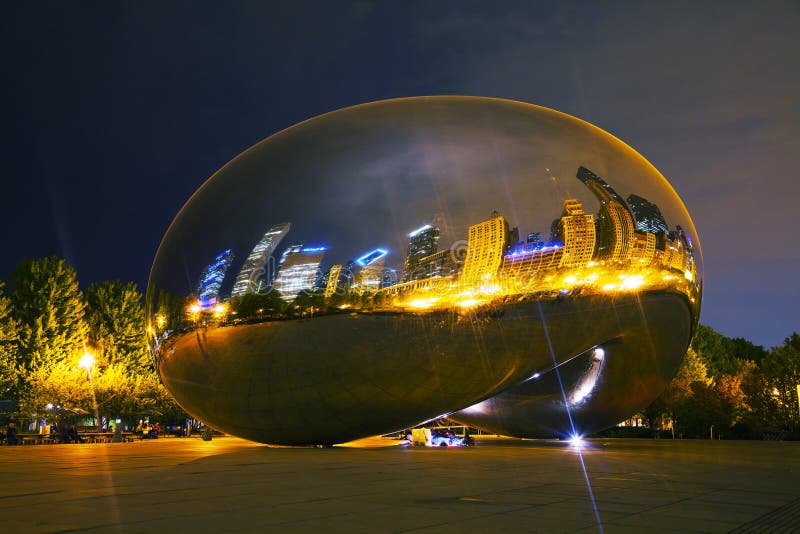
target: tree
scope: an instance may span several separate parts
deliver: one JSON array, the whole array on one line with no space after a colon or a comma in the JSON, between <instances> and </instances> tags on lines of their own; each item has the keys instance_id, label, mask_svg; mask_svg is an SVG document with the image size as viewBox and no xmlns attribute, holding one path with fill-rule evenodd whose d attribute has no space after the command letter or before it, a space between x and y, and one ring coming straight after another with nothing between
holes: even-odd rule
<instances>
[{"instance_id":1,"label":"tree","mask_svg":"<svg viewBox=\"0 0 800 534\"><path fill-rule=\"evenodd\" d=\"M711 380L708 376L708 368L694 349L689 348L676 375L664 391L644 412L650 424L651 428L655 428L656 423L668 419L673 431L685 421L690 422L694 420L693 405L690 400L698 391L705 396L705 388L710 386Z\"/></svg>"},{"instance_id":2,"label":"tree","mask_svg":"<svg viewBox=\"0 0 800 534\"><path fill-rule=\"evenodd\" d=\"M149 372L153 366L145 335L145 315L142 303L142 297L134 283L123 284L117 281L106 281L99 284L93 284L86 290L86 317L90 330L90 342L98 350L99 366L104 367L108 365L121 364L131 373Z\"/></svg>"},{"instance_id":3,"label":"tree","mask_svg":"<svg viewBox=\"0 0 800 534\"><path fill-rule=\"evenodd\" d=\"M692 348L701 355L708 368L709 375L715 378L725 374L737 374L741 360L749 360L758 363L769 354L762 346L756 345L743 338L729 338L705 325L699 325L695 336L692 342Z\"/></svg>"},{"instance_id":4,"label":"tree","mask_svg":"<svg viewBox=\"0 0 800 534\"><path fill-rule=\"evenodd\" d=\"M236 312L238 318L243 321L258 320L269 318L278 317L285 313L288 305L282 298L278 291L273 290L265 293L250 293L242 296L231 301L232 311Z\"/></svg>"},{"instance_id":5,"label":"tree","mask_svg":"<svg viewBox=\"0 0 800 534\"><path fill-rule=\"evenodd\" d=\"M84 317L85 304L76 279L76 273L64 260L56 257L23 261L12 275L13 290L10 295L13 307L13 316L18 321L20 337L17 365L26 372L76 358L83 352L88 336L88 330Z\"/></svg>"},{"instance_id":6,"label":"tree","mask_svg":"<svg viewBox=\"0 0 800 534\"><path fill-rule=\"evenodd\" d=\"M797 388L800 383L800 336L794 332L790 337L786 338L782 346L774 347L760 365L763 378L762 389L760 399L764 417L777 427L788 430L797 430L800 426L800 415L798 411L798 393Z\"/></svg>"},{"instance_id":7,"label":"tree","mask_svg":"<svg viewBox=\"0 0 800 534\"><path fill-rule=\"evenodd\" d=\"M737 373L721 375L715 382L714 391L727 420L726 426L731 427L747 419L752 412L752 407L746 391L746 384L751 381L753 375L757 369L755 363L749 360L741 360Z\"/></svg>"},{"instance_id":8,"label":"tree","mask_svg":"<svg viewBox=\"0 0 800 534\"><path fill-rule=\"evenodd\" d=\"M92 408L91 391L85 370L72 363L65 361L55 362L51 365L35 367L27 375L27 386L20 399L20 407L22 412L28 414L42 414L48 411L46 406L51 405L59 409L52 414L86 414L91 413ZM59 418L54 415L55 420Z\"/></svg>"},{"instance_id":9,"label":"tree","mask_svg":"<svg viewBox=\"0 0 800 534\"><path fill-rule=\"evenodd\" d=\"M11 315L11 300L2 293L3 283L0 281L0 399L12 398L16 396L20 373L17 372L16 352L19 339L17 323Z\"/></svg>"}]
</instances>

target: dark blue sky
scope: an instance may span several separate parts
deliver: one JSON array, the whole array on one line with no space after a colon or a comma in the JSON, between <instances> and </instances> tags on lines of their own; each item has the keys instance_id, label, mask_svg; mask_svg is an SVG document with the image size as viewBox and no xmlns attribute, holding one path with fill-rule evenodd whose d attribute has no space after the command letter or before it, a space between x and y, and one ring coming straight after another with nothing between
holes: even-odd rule
<instances>
[{"instance_id":1,"label":"dark blue sky","mask_svg":"<svg viewBox=\"0 0 800 534\"><path fill-rule=\"evenodd\" d=\"M23 258L58 254L76 266L82 284L114 277L144 285L160 238L183 203L207 177L244 149L280 129L332 109L378 99L427 94L470 94L514 99L550 107L590 121L632 145L668 177L692 214L703 244L706 289L701 321L731 336L741 336L771 347L800 327L798 272L800 268L798 155L800 151L800 8L796 2L658 3L624 2L272 2L32 2L7 4L0 8L0 56L2 60L2 187L0 279L8 279L12 268Z\"/></svg>"}]
</instances>

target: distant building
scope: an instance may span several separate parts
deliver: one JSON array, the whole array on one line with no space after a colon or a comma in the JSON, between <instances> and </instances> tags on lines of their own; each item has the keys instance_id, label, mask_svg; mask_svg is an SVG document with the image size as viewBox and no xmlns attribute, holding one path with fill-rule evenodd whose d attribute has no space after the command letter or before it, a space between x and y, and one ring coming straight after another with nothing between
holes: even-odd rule
<instances>
[{"instance_id":1,"label":"distant building","mask_svg":"<svg viewBox=\"0 0 800 534\"><path fill-rule=\"evenodd\" d=\"M419 265L421 259L435 253L438 249L438 242L440 234L440 227L427 224L419 228L408 234L409 240L401 278L402 282L406 282L429 276Z\"/></svg>"},{"instance_id":2,"label":"distant building","mask_svg":"<svg viewBox=\"0 0 800 534\"><path fill-rule=\"evenodd\" d=\"M433 277L452 277L458 273L463 262L459 256L450 250L442 250L420 259L418 263L418 271L426 275L415 278L418 279Z\"/></svg>"},{"instance_id":3,"label":"distant building","mask_svg":"<svg viewBox=\"0 0 800 534\"><path fill-rule=\"evenodd\" d=\"M268 263L271 256L278 244L288 232L290 228L290 222L275 225L266 232L248 256L235 281L231 296L240 297L246 294L266 290L272 281Z\"/></svg>"},{"instance_id":4,"label":"distant building","mask_svg":"<svg viewBox=\"0 0 800 534\"><path fill-rule=\"evenodd\" d=\"M620 195L607 183L601 178L581 165L578 170L577 177L595 196L600 201L600 208L596 221L596 258L601 261L622 262L629 261L634 240L634 233L633 218L627 205Z\"/></svg>"},{"instance_id":5,"label":"distant building","mask_svg":"<svg viewBox=\"0 0 800 534\"><path fill-rule=\"evenodd\" d=\"M467 252L460 279L463 284L472 284L488 282L495 278L503 260L503 254L506 248L508 234L508 226L504 217L495 211L489 220L470 226L468 232L468 239Z\"/></svg>"},{"instance_id":6,"label":"distant building","mask_svg":"<svg viewBox=\"0 0 800 534\"><path fill-rule=\"evenodd\" d=\"M657 205L640 196L632 194L628 196L627 201L633 216L635 223L635 229L639 232L649 232L655 235L657 240L657 246L663 249L666 238L669 231L667 224L660 210Z\"/></svg>"},{"instance_id":7,"label":"distant building","mask_svg":"<svg viewBox=\"0 0 800 534\"><path fill-rule=\"evenodd\" d=\"M342 269L342 264L335 264L330 267L327 273L324 296L325 298L329 298L335 294L337 294L337 290L339 287L339 277L341 273Z\"/></svg>"},{"instance_id":8,"label":"distant building","mask_svg":"<svg viewBox=\"0 0 800 534\"><path fill-rule=\"evenodd\" d=\"M280 261L274 285L274 289L278 291L284 301L291 302L298 296L301 291L308 291L312 289L317 278L319 267L325 252L325 247L304 247L300 244L296 244L287 248L284 252Z\"/></svg>"},{"instance_id":9,"label":"distant building","mask_svg":"<svg viewBox=\"0 0 800 534\"><path fill-rule=\"evenodd\" d=\"M202 272L198 286L197 292L201 307L206 308L211 307L219 301L221 288L228 270L234 259L234 254L230 249L222 252L215 257L213 262L206 267Z\"/></svg>"},{"instance_id":10,"label":"distant building","mask_svg":"<svg viewBox=\"0 0 800 534\"><path fill-rule=\"evenodd\" d=\"M593 215L585 213L581 204L575 199L564 200L564 207L562 215L559 221L560 234L563 240L563 253L560 258L559 267L568 268L580 268L585 266L592 258L594 251L596 239L596 231Z\"/></svg>"},{"instance_id":11,"label":"distant building","mask_svg":"<svg viewBox=\"0 0 800 534\"><path fill-rule=\"evenodd\" d=\"M356 260L355 263L359 268L356 274L352 288L360 293L373 292L381 288L384 269L384 259L388 252L385 249L377 248L365 254Z\"/></svg>"},{"instance_id":12,"label":"distant building","mask_svg":"<svg viewBox=\"0 0 800 534\"><path fill-rule=\"evenodd\" d=\"M528 234L527 233L526 243L531 244L535 244L540 242L541 240L541 233L539 232L532 232Z\"/></svg>"},{"instance_id":13,"label":"distant building","mask_svg":"<svg viewBox=\"0 0 800 534\"><path fill-rule=\"evenodd\" d=\"M395 269L385 268L382 275L381 288L385 288L393 286L399 283L400 279L401 273Z\"/></svg>"},{"instance_id":14,"label":"distant building","mask_svg":"<svg viewBox=\"0 0 800 534\"><path fill-rule=\"evenodd\" d=\"M519 231L517 227L512 227L508 232L506 238L506 251L510 250L518 245L522 244L520 241L520 236Z\"/></svg>"},{"instance_id":15,"label":"distant building","mask_svg":"<svg viewBox=\"0 0 800 534\"><path fill-rule=\"evenodd\" d=\"M663 257L663 264L667 267L684 271L695 272L695 267L690 244L687 239L685 233L680 226L677 226L675 231L671 231L665 249L665 253Z\"/></svg>"},{"instance_id":16,"label":"distant building","mask_svg":"<svg viewBox=\"0 0 800 534\"><path fill-rule=\"evenodd\" d=\"M580 166L577 172L576 177L599 199L601 203L615 201L622 205L628 211L628 207L622 197L603 179L585 167Z\"/></svg>"},{"instance_id":17,"label":"distant building","mask_svg":"<svg viewBox=\"0 0 800 534\"><path fill-rule=\"evenodd\" d=\"M654 258L656 247L656 238L655 234L648 232L636 232L634 235L634 243L631 252L631 261L642 266L650 265Z\"/></svg>"},{"instance_id":18,"label":"distant building","mask_svg":"<svg viewBox=\"0 0 800 534\"><path fill-rule=\"evenodd\" d=\"M535 244L527 244L502 257L501 275L505 278L517 280L522 283L528 283L534 280L539 273L558 268L564 254L564 246L560 243L545 244L540 242Z\"/></svg>"}]
</instances>

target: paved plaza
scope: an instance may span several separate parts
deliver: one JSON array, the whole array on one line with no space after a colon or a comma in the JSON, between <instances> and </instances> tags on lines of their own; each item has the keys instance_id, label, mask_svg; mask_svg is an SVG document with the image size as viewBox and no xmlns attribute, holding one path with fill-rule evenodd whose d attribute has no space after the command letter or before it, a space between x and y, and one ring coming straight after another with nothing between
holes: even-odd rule
<instances>
[{"instance_id":1,"label":"paved plaza","mask_svg":"<svg viewBox=\"0 0 800 534\"><path fill-rule=\"evenodd\" d=\"M176 438L130 443L0 447L0 529L4 532L232 532L236 531L348 533L357 532L600 532L800 532L800 443L768 442L637 440L590 440L580 452L563 442L487 439L470 448L410 448L379 438L330 449L268 447L226 436L209 441Z\"/></svg>"}]
</instances>

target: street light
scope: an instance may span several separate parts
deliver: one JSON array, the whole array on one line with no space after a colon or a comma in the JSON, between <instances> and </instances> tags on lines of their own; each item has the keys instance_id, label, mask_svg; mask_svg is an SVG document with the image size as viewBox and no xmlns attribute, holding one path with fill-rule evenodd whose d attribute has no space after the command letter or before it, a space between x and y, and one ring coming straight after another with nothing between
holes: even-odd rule
<instances>
[{"instance_id":1,"label":"street light","mask_svg":"<svg viewBox=\"0 0 800 534\"><path fill-rule=\"evenodd\" d=\"M87 350L86 349L78 364L86 370L91 390L94 414L98 432L100 431L100 423L99 412L97 403L93 384L92 371L94 365L95 359L94 355Z\"/></svg>"},{"instance_id":2,"label":"street light","mask_svg":"<svg viewBox=\"0 0 800 534\"><path fill-rule=\"evenodd\" d=\"M89 374L91 380L91 369L94 364L94 355L85 350L83 355L79 361L79 366L83 367Z\"/></svg>"}]
</instances>

